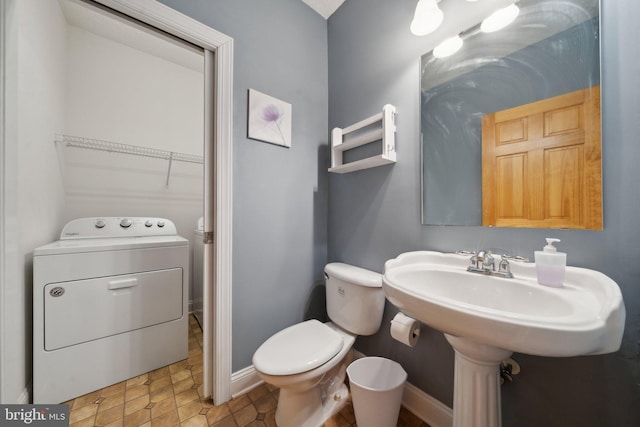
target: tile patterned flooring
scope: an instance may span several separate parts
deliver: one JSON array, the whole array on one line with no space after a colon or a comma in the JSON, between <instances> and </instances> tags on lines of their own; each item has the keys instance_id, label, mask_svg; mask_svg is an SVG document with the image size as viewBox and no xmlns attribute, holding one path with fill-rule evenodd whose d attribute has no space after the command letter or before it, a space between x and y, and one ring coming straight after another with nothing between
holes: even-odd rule
<instances>
[{"instance_id":1,"label":"tile patterned flooring","mask_svg":"<svg viewBox=\"0 0 640 427\"><path fill-rule=\"evenodd\" d=\"M269 385L262 385L222 405L215 406L211 399L203 398L202 373L202 331L192 315L189 324L189 355L187 359L74 399L65 403L70 405L70 427L104 426L109 427L158 427L171 426L190 427L195 426L230 427L275 427L275 411L277 404L279 390ZM323 427L355 427L356 423L352 405L348 404L343 410L325 423ZM402 407L397 427L428 427L428 425Z\"/></svg>"}]
</instances>

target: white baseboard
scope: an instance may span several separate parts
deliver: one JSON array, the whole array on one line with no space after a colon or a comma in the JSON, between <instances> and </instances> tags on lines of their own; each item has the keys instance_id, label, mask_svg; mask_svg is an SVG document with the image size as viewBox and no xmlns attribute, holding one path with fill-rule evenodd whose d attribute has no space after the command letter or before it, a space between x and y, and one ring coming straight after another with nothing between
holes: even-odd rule
<instances>
[{"instance_id":1,"label":"white baseboard","mask_svg":"<svg viewBox=\"0 0 640 427\"><path fill-rule=\"evenodd\" d=\"M453 424L453 416L452 409L415 386L407 382L404 389L402 404L405 408L421 419L432 427L451 427Z\"/></svg>"},{"instance_id":2,"label":"white baseboard","mask_svg":"<svg viewBox=\"0 0 640 427\"><path fill-rule=\"evenodd\" d=\"M402 404L405 408L432 427L451 427L453 424L453 418L452 409L448 407L439 401L415 386L407 382L404 390ZM258 375L253 365L232 374L231 383L231 394L233 398L246 393L263 383L262 379ZM362 353L355 351L353 357L358 358L365 357Z\"/></svg>"},{"instance_id":3,"label":"white baseboard","mask_svg":"<svg viewBox=\"0 0 640 427\"><path fill-rule=\"evenodd\" d=\"M232 373L231 380L231 396L233 398L246 393L263 383L263 380L258 375L252 364L250 366L236 372Z\"/></svg>"}]
</instances>

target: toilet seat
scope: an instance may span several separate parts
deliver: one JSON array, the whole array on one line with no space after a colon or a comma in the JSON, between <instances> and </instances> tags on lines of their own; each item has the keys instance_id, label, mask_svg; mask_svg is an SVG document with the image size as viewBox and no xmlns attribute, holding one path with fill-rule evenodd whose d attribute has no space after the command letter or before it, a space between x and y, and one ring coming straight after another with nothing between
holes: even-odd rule
<instances>
[{"instance_id":1,"label":"toilet seat","mask_svg":"<svg viewBox=\"0 0 640 427\"><path fill-rule=\"evenodd\" d=\"M343 346L343 339L341 335L318 320L313 319L289 327L277 333L263 343L253 355L253 365L259 371L268 375L294 375L314 369L324 364L340 352Z\"/></svg>"}]
</instances>

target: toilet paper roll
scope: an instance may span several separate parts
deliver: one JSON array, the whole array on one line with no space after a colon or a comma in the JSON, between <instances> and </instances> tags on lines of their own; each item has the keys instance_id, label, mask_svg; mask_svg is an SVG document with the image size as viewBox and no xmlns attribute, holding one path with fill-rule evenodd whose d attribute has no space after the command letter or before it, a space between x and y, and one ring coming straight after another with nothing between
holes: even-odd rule
<instances>
[{"instance_id":1,"label":"toilet paper roll","mask_svg":"<svg viewBox=\"0 0 640 427\"><path fill-rule=\"evenodd\" d=\"M420 322L400 312L391 320L390 334L394 339L410 347L414 347L417 342L420 332Z\"/></svg>"}]
</instances>

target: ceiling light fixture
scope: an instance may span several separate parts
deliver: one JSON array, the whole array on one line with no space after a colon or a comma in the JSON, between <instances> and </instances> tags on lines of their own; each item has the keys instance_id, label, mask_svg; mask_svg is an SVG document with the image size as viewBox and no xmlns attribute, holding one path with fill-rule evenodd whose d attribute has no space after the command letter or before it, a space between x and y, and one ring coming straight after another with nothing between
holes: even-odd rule
<instances>
[{"instance_id":1,"label":"ceiling light fixture","mask_svg":"<svg viewBox=\"0 0 640 427\"><path fill-rule=\"evenodd\" d=\"M481 23L481 31L487 33L495 32L505 27L511 23L515 20L519 13L519 8L515 4L511 4L511 5L496 11Z\"/></svg>"},{"instance_id":2,"label":"ceiling light fixture","mask_svg":"<svg viewBox=\"0 0 640 427\"><path fill-rule=\"evenodd\" d=\"M462 47L463 43L462 38L458 35L445 40L433 49L433 56L437 58L444 58L452 55L458 51Z\"/></svg>"},{"instance_id":3,"label":"ceiling light fixture","mask_svg":"<svg viewBox=\"0 0 640 427\"><path fill-rule=\"evenodd\" d=\"M442 11L437 4L437 0L419 0L416 7L414 17L411 23L410 29L413 34L417 36L422 36L433 32L439 27L443 20L444 16Z\"/></svg>"}]
</instances>

